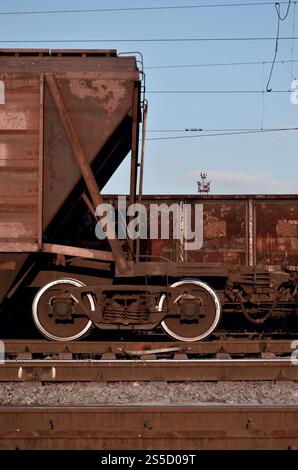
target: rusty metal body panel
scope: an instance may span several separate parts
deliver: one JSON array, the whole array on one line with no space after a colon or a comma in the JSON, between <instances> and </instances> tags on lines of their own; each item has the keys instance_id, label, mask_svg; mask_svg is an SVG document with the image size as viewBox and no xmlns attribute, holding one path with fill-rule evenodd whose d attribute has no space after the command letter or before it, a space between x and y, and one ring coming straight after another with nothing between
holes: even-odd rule
<instances>
[{"instance_id":1,"label":"rusty metal body panel","mask_svg":"<svg viewBox=\"0 0 298 470\"><path fill-rule=\"evenodd\" d=\"M16 251L25 251L26 243L36 245L38 237L38 203L39 155L39 91L40 83L39 78L32 75L27 77L14 74L12 76L1 72L0 79L5 85L5 103L0 105L0 203L1 207L0 228L0 251L15 251L5 248L7 241L13 247L13 243L20 244L21 249L16 249Z\"/></svg>"},{"instance_id":2,"label":"rusty metal body panel","mask_svg":"<svg viewBox=\"0 0 298 470\"><path fill-rule=\"evenodd\" d=\"M297 265L298 257L298 197L290 200L285 199L275 200L261 200L257 201L255 207L256 227L256 263L259 265Z\"/></svg>"},{"instance_id":3,"label":"rusty metal body panel","mask_svg":"<svg viewBox=\"0 0 298 470\"><path fill-rule=\"evenodd\" d=\"M50 77L55 80L69 117L76 132L87 165L96 167L99 187L104 186L132 147L132 117L139 105L135 98L139 85L139 75L135 57L118 57L116 51L59 51L5 50L0 52L0 82L3 86L4 96L0 108L0 271L1 279L0 300L11 285L19 269L14 270L15 275L6 276L6 263L21 257L15 253L26 253L42 251L44 234L51 224L51 233L55 233L59 222L55 219L62 210L62 219L68 211L62 209L67 200L72 207L86 189L78 163L73 152L74 148L65 128L62 112L53 101L53 92L49 89ZM51 239L51 234L47 233L47 240Z\"/></svg>"},{"instance_id":4,"label":"rusty metal body panel","mask_svg":"<svg viewBox=\"0 0 298 470\"><path fill-rule=\"evenodd\" d=\"M104 78L98 73L86 73L75 78L60 74L55 76L66 106L70 115L87 158L90 163L99 152L103 145L117 127L132 108L132 101L133 83L131 79L118 79ZM44 206L43 225L45 229L69 194L80 177L80 170L74 158L56 109L47 87L45 87L45 135L44 139L45 151L44 190L47 195Z\"/></svg>"},{"instance_id":5,"label":"rusty metal body panel","mask_svg":"<svg viewBox=\"0 0 298 470\"><path fill-rule=\"evenodd\" d=\"M189 203L192 207L197 204L203 204L203 245L201 249L193 251L183 251L183 262L218 263L227 264L230 271L236 272L243 266L286 266L291 265L298 266L298 195L265 195L197 196L176 195L168 196L148 196L143 196L143 203L147 206L151 203L164 203L170 205L174 203ZM180 250L179 242L170 237L170 240L146 240L142 242L142 253L146 255L152 255L163 258L165 257L174 262L179 262Z\"/></svg>"}]
</instances>

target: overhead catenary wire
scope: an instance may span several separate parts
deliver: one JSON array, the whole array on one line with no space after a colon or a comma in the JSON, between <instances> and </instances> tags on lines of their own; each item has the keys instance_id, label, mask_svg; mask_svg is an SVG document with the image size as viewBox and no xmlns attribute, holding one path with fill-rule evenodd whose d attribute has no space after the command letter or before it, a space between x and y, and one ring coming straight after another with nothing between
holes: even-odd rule
<instances>
[{"instance_id":1,"label":"overhead catenary wire","mask_svg":"<svg viewBox=\"0 0 298 470\"><path fill-rule=\"evenodd\" d=\"M280 11L280 3L278 2L274 4L275 9L277 16L277 31L276 35L275 44L274 54L271 66L267 83L266 87L266 91L271 91L271 89L269 88L277 56L279 43L280 26L280 22L285 20L287 17L290 9L291 1L292 0L289 0L286 12L284 16L281 16ZM293 38L292 41L293 43Z\"/></svg>"},{"instance_id":2,"label":"overhead catenary wire","mask_svg":"<svg viewBox=\"0 0 298 470\"><path fill-rule=\"evenodd\" d=\"M233 62L226 62L212 63L190 64L168 64L162 65L144 66L144 69L158 69L177 68L181 68L212 67L220 67L241 66L260 65L272 63L272 60L259 60L261 61ZM298 61L297 59L292 59L288 60L280 60L275 62L276 64L293 63L297 63Z\"/></svg>"},{"instance_id":3,"label":"overhead catenary wire","mask_svg":"<svg viewBox=\"0 0 298 470\"><path fill-rule=\"evenodd\" d=\"M292 35L293 39L295 37L296 21L296 1L294 4L293 14L292 31ZM291 66L291 75L293 75L293 62L294 62L293 58L295 41L293 40L292 39L291 46L290 60Z\"/></svg>"},{"instance_id":4,"label":"overhead catenary wire","mask_svg":"<svg viewBox=\"0 0 298 470\"><path fill-rule=\"evenodd\" d=\"M264 90L146 90L146 94L259 94L264 93ZM275 94L292 93L292 90L270 90L270 89L266 91L266 94Z\"/></svg>"},{"instance_id":5,"label":"overhead catenary wire","mask_svg":"<svg viewBox=\"0 0 298 470\"><path fill-rule=\"evenodd\" d=\"M256 134L264 134L268 133L279 132L298 131L298 127L292 127L290 128L263 129L234 132L218 132L207 134L190 135L158 137L146 138L147 141L170 140L186 139L199 138L211 137L232 136L236 136Z\"/></svg>"},{"instance_id":6,"label":"overhead catenary wire","mask_svg":"<svg viewBox=\"0 0 298 470\"><path fill-rule=\"evenodd\" d=\"M283 21L287 18L289 11L291 3L291 0L288 0L288 3L286 11L284 16L283 17L280 13L280 4L283 2L275 2L274 5L276 11L279 19L282 21Z\"/></svg>"},{"instance_id":7,"label":"overhead catenary wire","mask_svg":"<svg viewBox=\"0 0 298 470\"><path fill-rule=\"evenodd\" d=\"M262 96L261 113L261 129L265 128L264 127L265 108L265 93L263 93ZM261 81L262 91L264 88L264 73L265 63L262 64L262 70Z\"/></svg>"},{"instance_id":8,"label":"overhead catenary wire","mask_svg":"<svg viewBox=\"0 0 298 470\"><path fill-rule=\"evenodd\" d=\"M173 129L150 129L146 130L147 134L149 132L161 133L168 132L166 133L177 132L188 132L186 133L193 132L228 132L249 131L261 131L259 130L271 131L283 129L289 129L287 128L278 127L276 128L271 128L263 129L259 127L242 128L236 127L238 128L183 128L177 129L179 128Z\"/></svg>"},{"instance_id":9,"label":"overhead catenary wire","mask_svg":"<svg viewBox=\"0 0 298 470\"><path fill-rule=\"evenodd\" d=\"M43 14L56 14L79 13L114 12L144 11L165 10L183 10L198 9L221 8L232 8L249 7L253 7L270 6L275 4L271 1L266 1L258 2L252 1L254 2L245 2L241 3L237 2L223 3L215 3L191 5L162 5L156 6L134 7L110 8L96 8L90 9L86 8L82 9L75 9L47 10L28 10L10 11L6 11L0 12L0 15L20 15ZM278 3L282 4L287 3L287 1L281 1Z\"/></svg>"},{"instance_id":10,"label":"overhead catenary wire","mask_svg":"<svg viewBox=\"0 0 298 470\"><path fill-rule=\"evenodd\" d=\"M256 36L254 37L184 37L176 38L178 37L170 38L100 38L81 38L73 39L75 38L67 39L63 38L57 39L53 39L49 38L45 39L10 39L0 40L1 44L14 43L18 44L21 43L54 43L52 44L61 43L104 43L119 42L123 43L127 42L158 43L185 42L233 42L242 41L246 42L253 41L271 41L276 39L276 37ZM286 36L282 37L279 37L279 41L285 40L286 41L293 41L298 39L298 36Z\"/></svg>"}]
</instances>

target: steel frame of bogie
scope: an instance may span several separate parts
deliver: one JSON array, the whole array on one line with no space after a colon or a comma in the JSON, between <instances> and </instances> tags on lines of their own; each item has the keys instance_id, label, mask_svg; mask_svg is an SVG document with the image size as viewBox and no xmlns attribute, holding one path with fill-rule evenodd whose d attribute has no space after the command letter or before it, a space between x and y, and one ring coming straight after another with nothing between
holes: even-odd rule
<instances>
[{"instance_id":1,"label":"steel frame of bogie","mask_svg":"<svg viewBox=\"0 0 298 470\"><path fill-rule=\"evenodd\" d=\"M101 329L118 329L120 324L122 329L131 329L150 330L156 328L167 316L169 310L174 303L171 299L172 293L168 286L129 285L109 285L105 286L92 285L84 287L71 287L71 295L78 300L78 311L72 315L82 315L82 313L92 321L94 325ZM123 299L129 299L133 294L137 294L139 298L143 294L148 297L146 308L149 315L148 321L141 323L137 321L128 324L124 321L113 324L109 321L105 321L103 311L104 297L108 294L119 294L124 293ZM95 299L95 310L89 309L82 299L90 294ZM161 295L166 295L165 309L157 310L157 305ZM177 312L176 317L180 314ZM175 316L172 312L171 316Z\"/></svg>"},{"instance_id":2,"label":"steel frame of bogie","mask_svg":"<svg viewBox=\"0 0 298 470\"><path fill-rule=\"evenodd\" d=\"M243 313L241 304L235 300L235 301L224 299L225 294L225 290L224 286L228 285L227 278L219 277L210 279L203 277L197 277L191 276L175 278L166 275L161 277L162 281L158 284L141 284L142 278L138 277L125 279L130 284L123 284L117 283L104 285L100 284L90 284L83 287L72 287L71 292L79 301L81 311L95 323L102 323L101 306L104 302L104 298L119 294L120 298L123 293L123 299L128 298L135 294L140 296L143 294L148 298L146 307L150 315L154 314L155 319L150 321L150 325L146 328L146 325L138 324L139 329L147 329L156 327L167 315L173 303L172 299L173 291L170 286L174 280L188 280L191 282L198 280L206 281L219 296L221 300L222 308L224 312L229 309L235 313ZM95 311L92 311L81 301L83 297L89 294L92 295L96 301ZM292 314L297 306L295 300L286 302L288 313ZM165 308L159 311L156 308L162 295L166 295ZM73 272L68 274L61 272L61 280L71 277L76 276ZM219 283L223 285L218 289L213 285ZM280 316L278 312L273 311L272 316ZM176 294L180 290L176 286L175 290ZM177 316L179 315L172 312L171 316ZM282 306L286 301L281 301ZM270 305L270 299L266 302ZM118 280L124 278L117 278ZM278 307L278 301L276 307Z\"/></svg>"}]
</instances>

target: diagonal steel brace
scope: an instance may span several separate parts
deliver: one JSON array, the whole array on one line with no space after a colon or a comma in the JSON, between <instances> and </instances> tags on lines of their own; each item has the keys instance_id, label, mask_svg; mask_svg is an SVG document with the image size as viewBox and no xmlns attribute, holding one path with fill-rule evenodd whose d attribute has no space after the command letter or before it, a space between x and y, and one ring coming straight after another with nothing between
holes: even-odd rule
<instances>
[{"instance_id":1,"label":"diagonal steel brace","mask_svg":"<svg viewBox=\"0 0 298 470\"><path fill-rule=\"evenodd\" d=\"M86 156L82 147L76 130L66 106L58 84L53 74L45 74L46 82L56 107L75 158L79 166L82 175L84 179L92 200L94 207L95 207L104 202L93 173ZM125 272L129 270L128 264L120 243L118 239L110 238L107 232L107 237L117 265L121 272Z\"/></svg>"}]
</instances>

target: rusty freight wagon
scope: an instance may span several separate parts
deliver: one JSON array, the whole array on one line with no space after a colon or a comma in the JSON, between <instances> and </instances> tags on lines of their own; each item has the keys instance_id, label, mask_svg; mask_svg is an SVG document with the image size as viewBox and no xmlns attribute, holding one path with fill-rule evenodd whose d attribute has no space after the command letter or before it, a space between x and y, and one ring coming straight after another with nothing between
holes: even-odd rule
<instances>
[{"instance_id":1,"label":"rusty freight wagon","mask_svg":"<svg viewBox=\"0 0 298 470\"><path fill-rule=\"evenodd\" d=\"M58 341L70 341L86 336L94 326L102 330L152 330L160 325L173 338L184 341L199 341L215 331L225 312L235 312L253 323L263 323L270 317L297 314L298 246L297 240L298 208L296 196L195 196L145 196L137 193L137 182L142 180L142 162L138 156L139 127L147 110L143 92L141 63L133 56L120 56L113 50L88 51L4 50L0 52L0 302L4 307L8 298L18 298L22 303L22 292L28 288L36 291L32 303L33 319L38 329L46 338ZM102 198L101 191L128 153L131 161L129 203L143 202L146 209L157 200L170 204L174 203L182 209L170 217L171 226L168 239L144 237L140 240L115 236L108 228L107 217L101 226L96 208L104 202L114 207L116 198ZM174 238L174 226L183 227L183 208L186 203L192 207L198 206L201 217L198 228L202 244L195 249L186 249L184 237ZM99 240L94 231L99 224L108 240ZM131 214L116 227L124 223L125 228L131 219ZM198 224L195 218L190 225Z\"/></svg>"}]
</instances>

